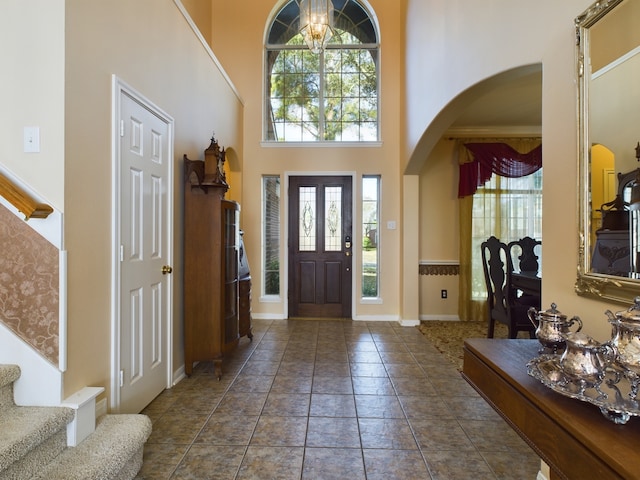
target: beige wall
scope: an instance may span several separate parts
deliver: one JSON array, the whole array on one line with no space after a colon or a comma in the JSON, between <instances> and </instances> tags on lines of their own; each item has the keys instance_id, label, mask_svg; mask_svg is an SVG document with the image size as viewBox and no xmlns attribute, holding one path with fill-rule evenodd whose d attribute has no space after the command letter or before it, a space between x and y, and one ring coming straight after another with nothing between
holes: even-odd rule
<instances>
[{"instance_id":1,"label":"beige wall","mask_svg":"<svg viewBox=\"0 0 640 480\"><path fill-rule=\"evenodd\" d=\"M444 139L436 145L429 162L425 162L419 177L420 181L419 192L419 229L420 247L419 256L420 262L429 263L448 262L457 263L459 259L459 230L457 188L458 177L455 147L456 142ZM459 277L455 275L420 275L420 318L425 319L445 319L458 318L458 288ZM440 298L442 289L447 289L447 299Z\"/></svg>"},{"instance_id":2,"label":"beige wall","mask_svg":"<svg viewBox=\"0 0 640 480\"><path fill-rule=\"evenodd\" d=\"M212 8L211 1L207 0L206 1L200 0L181 0L182 5L183 5L196 25L200 33L209 46L211 43L211 34L212 12Z\"/></svg>"},{"instance_id":3,"label":"beige wall","mask_svg":"<svg viewBox=\"0 0 640 480\"><path fill-rule=\"evenodd\" d=\"M0 166L31 187L43 201L60 210L64 209L64 32L64 0L2 0L0 17L0 62L3 72L0 76L0 102L2 113L0 117ZM41 153L23 153L23 130L25 126L40 126Z\"/></svg>"},{"instance_id":4,"label":"beige wall","mask_svg":"<svg viewBox=\"0 0 640 480\"><path fill-rule=\"evenodd\" d=\"M578 261L577 188L577 108L574 19L591 4L591 0L573 0L564 2L542 1L528 6L524 23L522 5L508 0L495 1L489 9L486 4L452 0L446 2L410 0L407 19L407 97L416 100L407 102L408 128L407 143L412 155L407 160L406 173L418 174L426 163L447 161L433 148L464 105L459 105L457 100L463 98L468 88L486 79L519 66L541 62L543 71L542 122L544 175L543 180L543 307L548 308L552 301L566 315L579 315L585 323L584 331L601 340L610 338L610 329L603 312L608 308L619 311L623 306L577 296L574 291ZM439 196L422 199L420 205L441 205L453 213L454 206L447 207ZM429 251L428 239L423 239L422 251ZM421 221L423 211L416 212L416 221ZM424 95L425 85L429 85L429 95ZM501 27L492 28L497 22Z\"/></svg>"},{"instance_id":5,"label":"beige wall","mask_svg":"<svg viewBox=\"0 0 640 480\"><path fill-rule=\"evenodd\" d=\"M382 305L361 305L356 298L354 316L362 318L398 317L400 306L400 258L402 223L400 203L401 196L399 147L401 143L402 56L402 39L403 2L373 0L369 2L380 24L381 52L381 128L382 145L378 146L352 147L315 147L267 146L262 144L264 34L271 14L277 13L274 0L254 0L249 10L233 2L213 0L213 24L212 45L222 64L232 78L245 102L244 129L244 155L241 159L242 171L241 179L243 192L241 221L250 264L255 272L261 267L260 248L261 197L257 194L261 189L262 174L280 175L283 182L283 220L286 197L285 172L355 172L355 198L358 198L360 180L363 174L378 174L382 176L381 244L383 248L381 261L382 277L381 289L383 300ZM278 303L261 302L262 283L259 275L253 275L253 300L252 309L254 316L267 316L280 318L285 314L286 300L284 295ZM361 244L360 211L357 207L354 219L354 245ZM395 220L398 226L398 230L386 230L385 225L388 220ZM354 271L360 271L360 257L355 256ZM355 292L361 291L360 280L356 280ZM283 222L281 233L284 246L285 227ZM281 262L283 266L285 252L283 248ZM287 292L284 283L280 292ZM279 8L284 2L277 2Z\"/></svg>"},{"instance_id":6,"label":"beige wall","mask_svg":"<svg viewBox=\"0 0 640 480\"><path fill-rule=\"evenodd\" d=\"M174 282L173 314L174 318L174 372L183 364L182 307L182 155L187 154L190 159L202 159L213 132L222 146L231 146L242 155L241 103L172 0L110 0L68 0L66 4L66 45L65 238L68 260L69 369L65 377L65 392L71 393L86 385L110 385L111 288L111 174L112 164L111 135L112 75L116 75L172 117L175 122L174 177L175 181Z\"/></svg>"},{"instance_id":7,"label":"beige wall","mask_svg":"<svg viewBox=\"0 0 640 480\"><path fill-rule=\"evenodd\" d=\"M111 75L116 74L175 119L175 280L181 278L181 154L200 159L213 131L229 153L230 198L242 201L242 222L250 265L260 271L260 187L262 174L342 171L382 175L382 224L395 219L398 230L381 229L383 305L357 305L354 314L361 318L390 317L414 318L419 314L450 312L439 300L440 280L418 286L418 260L452 260L457 258L456 201L451 190L456 174L447 143L440 138L463 106L467 88L486 80L523 65L543 65L544 245L543 306L555 301L563 313L582 316L586 331L603 340L610 332L603 311L622 307L579 297L574 292L577 258L577 139L573 19L589 5L591 0L541 1L528 6L524 23L521 3L503 0L490 4L453 0L369 1L379 19L381 38L381 145L372 147L275 147L262 145L263 38L269 15L275 12L273 0L254 0L249 11L242 3L213 0L211 42L220 62L232 78L243 100L238 98L171 0L6 0L0 20L2 46L20 44L20 48L0 48L0 59L12 76L3 75L0 161L64 213L69 272L68 284L69 356L64 390L69 394L86 385L110 385L111 133ZM182 311L180 281L174 283L174 369L182 365ZM22 126L41 126L42 153L22 154ZM285 304L260 303L261 279L255 275L253 311L258 315L282 316ZM357 209L354 225L361 221Z\"/></svg>"}]
</instances>

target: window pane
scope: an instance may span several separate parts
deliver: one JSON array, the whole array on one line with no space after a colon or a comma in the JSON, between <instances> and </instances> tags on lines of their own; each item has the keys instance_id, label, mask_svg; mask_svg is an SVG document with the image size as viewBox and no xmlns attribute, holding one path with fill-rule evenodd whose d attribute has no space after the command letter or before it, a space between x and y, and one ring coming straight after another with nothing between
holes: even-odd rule
<instances>
[{"instance_id":1,"label":"window pane","mask_svg":"<svg viewBox=\"0 0 640 480\"><path fill-rule=\"evenodd\" d=\"M311 141L378 141L378 57L377 34L368 12L356 0L345 0L335 12L335 33L328 48L319 54L311 53L297 30L299 8L296 0L291 0L282 7L274 19L269 29L266 54L267 76L267 103L265 124L267 140L304 142Z\"/></svg>"},{"instance_id":2,"label":"window pane","mask_svg":"<svg viewBox=\"0 0 640 480\"><path fill-rule=\"evenodd\" d=\"M342 187L325 187L325 251L341 251L342 247Z\"/></svg>"},{"instance_id":3,"label":"window pane","mask_svg":"<svg viewBox=\"0 0 640 480\"><path fill-rule=\"evenodd\" d=\"M362 297L378 297L379 286L378 269L379 258L378 247L379 185L380 177L376 176L364 176L362 183L362 274Z\"/></svg>"},{"instance_id":4,"label":"window pane","mask_svg":"<svg viewBox=\"0 0 640 480\"><path fill-rule=\"evenodd\" d=\"M316 200L316 187L300 187L299 194L299 251L316 251L316 219L317 215Z\"/></svg>"},{"instance_id":5,"label":"window pane","mask_svg":"<svg viewBox=\"0 0 640 480\"><path fill-rule=\"evenodd\" d=\"M317 55L301 50L282 50L277 56L270 74L270 122L272 122L276 140L287 141L315 141L318 137L318 114L320 102L319 96L320 90L320 75Z\"/></svg>"},{"instance_id":6,"label":"window pane","mask_svg":"<svg viewBox=\"0 0 640 480\"><path fill-rule=\"evenodd\" d=\"M324 140L355 141L377 140L377 128L371 129L371 123L377 124L377 76L369 74L376 71L372 56L366 51L354 49L343 49L326 51L325 88L324 117L326 121ZM361 121L370 122L363 131Z\"/></svg>"},{"instance_id":7,"label":"window pane","mask_svg":"<svg viewBox=\"0 0 640 480\"><path fill-rule=\"evenodd\" d=\"M280 178L277 176L265 176L263 179L263 223L264 227L263 236L263 275L264 295L279 295L280 291L279 249L280 243Z\"/></svg>"}]
</instances>

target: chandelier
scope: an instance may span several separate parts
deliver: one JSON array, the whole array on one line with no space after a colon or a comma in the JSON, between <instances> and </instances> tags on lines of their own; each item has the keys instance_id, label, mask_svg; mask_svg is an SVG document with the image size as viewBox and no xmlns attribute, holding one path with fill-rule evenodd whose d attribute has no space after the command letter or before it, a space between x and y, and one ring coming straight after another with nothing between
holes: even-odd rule
<instances>
[{"instance_id":1,"label":"chandelier","mask_svg":"<svg viewBox=\"0 0 640 480\"><path fill-rule=\"evenodd\" d=\"M333 35L334 13L334 7L331 0L300 0L299 4L300 12L300 32L309 48L314 53L321 53Z\"/></svg>"}]
</instances>

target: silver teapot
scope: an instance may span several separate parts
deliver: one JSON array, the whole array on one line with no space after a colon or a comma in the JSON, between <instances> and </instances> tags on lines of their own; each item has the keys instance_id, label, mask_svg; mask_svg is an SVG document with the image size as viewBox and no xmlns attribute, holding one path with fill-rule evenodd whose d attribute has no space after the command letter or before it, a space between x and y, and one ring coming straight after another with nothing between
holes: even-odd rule
<instances>
[{"instance_id":1,"label":"silver teapot","mask_svg":"<svg viewBox=\"0 0 640 480\"><path fill-rule=\"evenodd\" d=\"M617 362L623 369L631 384L631 391L630 395L634 400L637 395L640 382L640 297L636 297L634 305L624 311L617 312L615 315L609 310L605 311L609 321L612 325L612 338L611 343L617 348Z\"/></svg>"},{"instance_id":2,"label":"silver teapot","mask_svg":"<svg viewBox=\"0 0 640 480\"><path fill-rule=\"evenodd\" d=\"M602 343L598 342L588 335L582 332L571 332L564 335L566 343L566 347L560 359L560 366L564 374L581 387L581 392L588 387L596 387L597 390L605 375L605 369L616 360L616 349L610 342Z\"/></svg>"},{"instance_id":3,"label":"silver teapot","mask_svg":"<svg viewBox=\"0 0 640 480\"><path fill-rule=\"evenodd\" d=\"M566 344L565 335L571 332L571 327L575 324L579 325L576 332L580 331L583 325L581 319L576 316L569 319L558 311L554 302L549 310L541 311L537 311L534 307L530 307L526 313L531 322L536 328L535 333L538 340L544 348L549 349L554 353L561 351L565 348Z\"/></svg>"}]
</instances>

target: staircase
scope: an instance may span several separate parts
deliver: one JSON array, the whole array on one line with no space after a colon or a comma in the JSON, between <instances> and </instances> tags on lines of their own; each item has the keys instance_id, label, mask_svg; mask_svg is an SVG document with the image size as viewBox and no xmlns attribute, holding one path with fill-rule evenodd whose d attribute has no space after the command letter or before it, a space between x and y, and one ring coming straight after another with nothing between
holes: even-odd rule
<instances>
[{"instance_id":1,"label":"staircase","mask_svg":"<svg viewBox=\"0 0 640 480\"><path fill-rule=\"evenodd\" d=\"M16 365L0 365L0 480L44 479L49 480L92 480L133 479L142 466L143 447L151 432L151 423L148 417L141 415L105 415L97 420L95 431L75 447L67 447L67 425L74 420L75 410L67 407L38 407L16 406L13 396L13 384L20 376L20 368Z\"/></svg>"}]
</instances>

